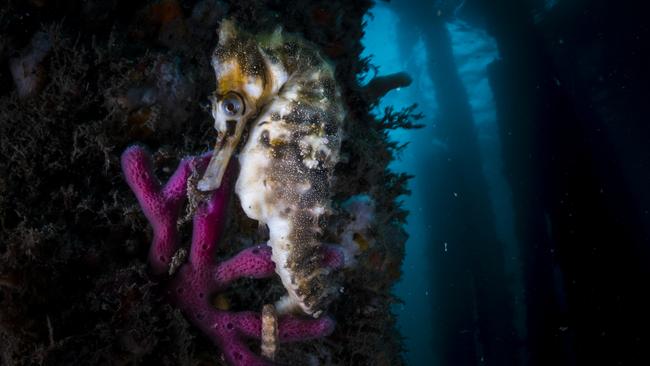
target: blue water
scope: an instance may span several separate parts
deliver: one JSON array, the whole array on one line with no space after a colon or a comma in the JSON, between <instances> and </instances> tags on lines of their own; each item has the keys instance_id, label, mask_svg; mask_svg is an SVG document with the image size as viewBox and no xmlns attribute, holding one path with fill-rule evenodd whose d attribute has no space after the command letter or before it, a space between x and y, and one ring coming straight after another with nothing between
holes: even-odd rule
<instances>
[{"instance_id":1,"label":"blue water","mask_svg":"<svg viewBox=\"0 0 650 366\"><path fill-rule=\"evenodd\" d=\"M391 105L398 109L417 103L426 117L420 122L425 124L424 129L407 131L399 130L392 133L392 139L411 143L401 156L391 167L394 171L407 172L415 176L410 182L411 195L404 198L406 208L410 211L407 228L410 238L407 243L402 280L395 286L395 292L405 303L395 307L401 332L406 338L407 351L405 358L409 365L432 365L430 360L434 359L433 335L436 329L432 312L436 303L446 299L434 296L430 267L432 252L443 256L451 243L431 243L428 239L436 229L435 224L429 217L430 211L420 202L426 202L427 189L432 185L422 177L435 176L435 172L422 172L423 166L419 163L421 156L433 156L447 147L436 137L435 129L437 109L434 90L427 66L429 62L421 40L406 48L399 41L399 17L389 4L378 4L367 17L366 35L363 41L366 48L364 56L372 56L372 63L379 67L379 75L405 71L413 77L413 82L410 86L392 91L383 98L375 113L381 114L385 106ZM506 274L518 279L517 253L513 227L513 214L509 190L502 174L502 164L494 101L487 79L486 66L499 56L494 40L483 31L473 28L459 20L452 20L447 25L451 38L455 60L463 83L469 97L479 141L483 170L487 181L499 238L504 244L506 252ZM523 334L523 314L515 314L519 334ZM522 297L522 285L515 282L514 287L517 299ZM439 246L441 250L432 251L430 246Z\"/></svg>"}]
</instances>

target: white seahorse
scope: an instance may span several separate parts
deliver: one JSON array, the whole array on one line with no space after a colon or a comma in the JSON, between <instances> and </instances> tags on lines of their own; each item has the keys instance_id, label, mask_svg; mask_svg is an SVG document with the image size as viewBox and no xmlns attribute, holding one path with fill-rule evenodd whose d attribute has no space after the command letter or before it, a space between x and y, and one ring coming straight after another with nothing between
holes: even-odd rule
<instances>
[{"instance_id":1,"label":"white seahorse","mask_svg":"<svg viewBox=\"0 0 650 366\"><path fill-rule=\"evenodd\" d=\"M338 287L322 264L320 235L322 231L323 219L329 210L330 200L330 188L334 166L338 160L341 137L341 126L345 117L343 105L331 65L321 57L315 47L299 37L285 34L280 31L255 37L240 31L229 21L223 21L219 31L219 42L212 59L217 79L217 86L213 103L213 115L218 136L214 155L198 188L205 191L216 189L220 183L229 160L237 148L245 129L249 131L247 140L239 153L240 171L235 188L247 216L268 225L273 259L278 274L289 295L277 305L281 311L298 307L306 313L318 317L338 291Z\"/></svg>"}]
</instances>

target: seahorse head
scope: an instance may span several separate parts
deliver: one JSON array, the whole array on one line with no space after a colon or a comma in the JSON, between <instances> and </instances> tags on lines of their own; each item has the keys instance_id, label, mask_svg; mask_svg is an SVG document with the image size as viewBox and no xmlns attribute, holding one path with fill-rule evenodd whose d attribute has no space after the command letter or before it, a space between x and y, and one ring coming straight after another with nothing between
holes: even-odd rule
<instances>
[{"instance_id":1,"label":"seahorse head","mask_svg":"<svg viewBox=\"0 0 650 366\"><path fill-rule=\"evenodd\" d=\"M270 34L254 36L237 28L232 21L224 20L219 27L219 42L212 56L212 64L216 77L216 87L212 98L212 114L215 122L214 127L217 132L217 141L214 154L203 178L198 185L199 190L208 191L218 188L228 163L240 141L245 129L269 101L281 88L288 78L288 71L276 55L279 48L283 47L283 37L280 28Z\"/></svg>"}]
</instances>

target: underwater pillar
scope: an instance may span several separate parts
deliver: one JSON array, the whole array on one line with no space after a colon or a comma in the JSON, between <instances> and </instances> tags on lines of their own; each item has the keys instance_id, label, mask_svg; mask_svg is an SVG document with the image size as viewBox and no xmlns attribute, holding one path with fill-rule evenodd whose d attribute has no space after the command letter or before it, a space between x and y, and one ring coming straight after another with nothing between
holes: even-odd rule
<instances>
[{"instance_id":1,"label":"underwater pillar","mask_svg":"<svg viewBox=\"0 0 650 366\"><path fill-rule=\"evenodd\" d=\"M429 19L433 19L423 30L423 37L429 63L428 68L435 89L439 110L434 131L445 147L436 153L429 167L438 174L432 178L435 184L431 191L431 209L438 215L435 221L437 237L433 239L433 274L438 293L437 298L443 299L437 306L436 322L440 360L442 365L518 365L518 358L516 337L514 326L513 297L505 274L503 246L497 236L486 180L483 174L481 159L473 117L467 94L456 67L449 33L442 17L434 12Z\"/></svg>"}]
</instances>

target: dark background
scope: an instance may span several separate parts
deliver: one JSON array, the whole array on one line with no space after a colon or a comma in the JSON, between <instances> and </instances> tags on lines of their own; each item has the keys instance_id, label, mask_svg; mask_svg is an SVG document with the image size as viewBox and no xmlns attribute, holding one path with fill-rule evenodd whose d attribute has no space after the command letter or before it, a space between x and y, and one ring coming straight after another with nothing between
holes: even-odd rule
<instances>
[{"instance_id":1,"label":"dark background","mask_svg":"<svg viewBox=\"0 0 650 366\"><path fill-rule=\"evenodd\" d=\"M411 59L413 50L423 50L425 66L403 66L432 81L433 93L420 87L414 95L433 94L437 105L432 116L425 117L429 145L419 145L414 154L404 158L418 161L416 181L424 180L417 205L432 229L418 231L428 248L429 287L403 283L402 293L430 290L433 305L431 327L434 365L637 365L647 363L649 302L646 292L650 260L650 123L645 107L648 96L650 29L641 2L502 0L468 0L464 1L393 1L386 6L397 19L396 37L401 59ZM472 85L463 82L468 71L458 68L471 63L456 56L459 22L466 28L485 32L494 42L499 55L480 72L486 73L494 104L502 171L486 173L479 126L473 111ZM500 196L495 195L487 178L495 174L503 176L510 199L517 256L498 234L495 218L501 216ZM410 338L425 337L425 331L411 331ZM444 148L432 149L431 140Z\"/></svg>"}]
</instances>

